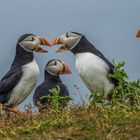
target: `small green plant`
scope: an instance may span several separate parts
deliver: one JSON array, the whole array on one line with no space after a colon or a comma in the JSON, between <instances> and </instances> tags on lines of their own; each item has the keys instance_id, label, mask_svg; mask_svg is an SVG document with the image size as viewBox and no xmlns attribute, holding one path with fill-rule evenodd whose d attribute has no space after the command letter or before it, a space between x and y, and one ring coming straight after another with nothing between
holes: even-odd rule
<instances>
[{"instance_id":1,"label":"small green plant","mask_svg":"<svg viewBox=\"0 0 140 140\"><path fill-rule=\"evenodd\" d=\"M103 94L99 94L99 96L95 91L93 94L92 92L89 98L90 105L96 105L94 104L99 103L103 105Z\"/></svg>"},{"instance_id":2,"label":"small green plant","mask_svg":"<svg viewBox=\"0 0 140 140\"><path fill-rule=\"evenodd\" d=\"M112 92L112 103L115 104L117 102L124 103L122 104L134 105L139 106L140 104L140 82L139 80L135 81L129 81L128 79L128 75L126 71L124 69L125 62L123 61L121 61L118 63L113 62L115 67L115 69L114 74L109 74L109 77L113 78L118 80L118 86L116 86L114 90Z\"/></svg>"},{"instance_id":3,"label":"small green plant","mask_svg":"<svg viewBox=\"0 0 140 140\"><path fill-rule=\"evenodd\" d=\"M49 91L53 94L52 95L44 96L41 97L41 99L48 99L49 103L50 101L51 107L54 111L58 112L61 107L62 104L66 104L68 101L72 100L72 98L68 96L60 96L60 90L61 90L59 86L57 86L57 88L52 89Z\"/></svg>"}]
</instances>

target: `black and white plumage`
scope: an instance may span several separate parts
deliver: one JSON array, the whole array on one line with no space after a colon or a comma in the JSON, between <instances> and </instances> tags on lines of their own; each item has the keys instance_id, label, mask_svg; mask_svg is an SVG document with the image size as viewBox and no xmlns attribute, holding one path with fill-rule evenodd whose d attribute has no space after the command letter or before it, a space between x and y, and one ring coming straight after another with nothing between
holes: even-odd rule
<instances>
[{"instance_id":1,"label":"black and white plumage","mask_svg":"<svg viewBox=\"0 0 140 140\"><path fill-rule=\"evenodd\" d=\"M18 40L16 48L16 54L13 62L10 68L10 69L2 79L0 82L0 102L3 106L3 110L4 109L14 112L18 114L18 112L13 109L11 109L15 107L25 100L29 94L30 94L37 82L39 74L39 68L34 58L33 53L34 51L44 53L42 52L47 52L47 51L41 48L40 45L50 45L48 41L45 38L33 35L34 34L25 34Z\"/></svg>"},{"instance_id":2,"label":"black and white plumage","mask_svg":"<svg viewBox=\"0 0 140 140\"><path fill-rule=\"evenodd\" d=\"M34 104L38 107L39 111L44 110L42 109L47 109L47 106L50 105L50 101L49 103L48 99L44 98L42 99L41 97L50 95L51 96L52 94L51 89L57 88L58 85L60 88L60 96L69 96L69 93L67 88L63 83L60 78L60 75L65 74L70 74L71 72L70 68L63 62L59 60L55 59L51 60L47 63L47 64L44 71L44 80L36 89L34 94L33 99ZM66 102L62 102L62 107L64 107L66 106Z\"/></svg>"},{"instance_id":3,"label":"black and white plumage","mask_svg":"<svg viewBox=\"0 0 140 140\"><path fill-rule=\"evenodd\" d=\"M61 36L54 39L52 43L52 45L58 44L62 44L62 46L55 52L62 52L66 50L68 50L72 52L76 57L76 59L75 63L76 69L79 74L81 78L84 82L88 88L91 92L99 92L104 91L105 94L107 94L112 90L115 85L117 85L117 81L114 79L109 78L108 75L110 73L114 73L114 65L98 50L88 41L84 35L78 33L72 32L67 32Z\"/></svg>"}]
</instances>

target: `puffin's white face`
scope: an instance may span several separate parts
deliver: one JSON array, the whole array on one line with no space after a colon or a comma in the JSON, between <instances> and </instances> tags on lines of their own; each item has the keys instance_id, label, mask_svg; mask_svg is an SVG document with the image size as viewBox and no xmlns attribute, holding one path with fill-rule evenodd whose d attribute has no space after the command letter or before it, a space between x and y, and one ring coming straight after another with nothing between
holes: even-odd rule
<instances>
[{"instance_id":1,"label":"puffin's white face","mask_svg":"<svg viewBox=\"0 0 140 140\"><path fill-rule=\"evenodd\" d=\"M45 70L51 74L54 75L66 74L70 74L71 72L71 71L68 65L67 65L63 62L59 60L51 60L51 62L50 60L46 66Z\"/></svg>"},{"instance_id":2,"label":"puffin's white face","mask_svg":"<svg viewBox=\"0 0 140 140\"><path fill-rule=\"evenodd\" d=\"M76 46L79 42L82 36L81 34L72 32L68 32L66 33L61 36L56 38L52 41L52 45L61 44L62 44L62 45L59 50L55 51L58 52L60 52L66 50L70 50Z\"/></svg>"},{"instance_id":3,"label":"puffin's white face","mask_svg":"<svg viewBox=\"0 0 140 140\"><path fill-rule=\"evenodd\" d=\"M47 50L42 49L40 45L45 45L50 46L50 44L45 38L38 36L32 35L30 35L28 36L20 42L17 43L25 50L29 52L35 52L33 51L38 52L47 52Z\"/></svg>"}]
</instances>

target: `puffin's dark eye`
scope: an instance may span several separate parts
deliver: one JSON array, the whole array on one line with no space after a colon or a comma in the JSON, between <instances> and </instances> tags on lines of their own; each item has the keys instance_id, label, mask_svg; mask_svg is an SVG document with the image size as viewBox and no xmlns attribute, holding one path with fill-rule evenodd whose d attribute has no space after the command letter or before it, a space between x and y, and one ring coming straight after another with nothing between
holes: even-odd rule
<instances>
[{"instance_id":1,"label":"puffin's dark eye","mask_svg":"<svg viewBox=\"0 0 140 140\"><path fill-rule=\"evenodd\" d=\"M33 38L32 36L31 41L34 41L34 37Z\"/></svg>"},{"instance_id":2,"label":"puffin's dark eye","mask_svg":"<svg viewBox=\"0 0 140 140\"><path fill-rule=\"evenodd\" d=\"M55 61L54 65L57 65L57 62Z\"/></svg>"}]
</instances>

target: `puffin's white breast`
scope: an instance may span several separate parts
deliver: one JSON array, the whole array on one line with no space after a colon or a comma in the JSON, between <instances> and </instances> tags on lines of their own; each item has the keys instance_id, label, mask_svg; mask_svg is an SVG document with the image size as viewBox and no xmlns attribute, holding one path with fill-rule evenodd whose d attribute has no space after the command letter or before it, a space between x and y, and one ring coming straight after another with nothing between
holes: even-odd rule
<instances>
[{"instance_id":1,"label":"puffin's white breast","mask_svg":"<svg viewBox=\"0 0 140 140\"><path fill-rule=\"evenodd\" d=\"M109 69L109 67L106 62L99 57L91 53L87 52L84 53L78 53L76 56L76 68L80 76L84 82L91 92L95 92L102 91L104 90L107 94L114 86L108 79L107 76Z\"/></svg>"},{"instance_id":2,"label":"puffin's white breast","mask_svg":"<svg viewBox=\"0 0 140 140\"><path fill-rule=\"evenodd\" d=\"M21 102L25 100L27 96L31 93L37 82L39 74L39 68L35 60L33 60L33 61L23 66L22 67L23 74L18 84L17 85L12 91L9 95L8 105L16 106L20 104Z\"/></svg>"}]
</instances>

